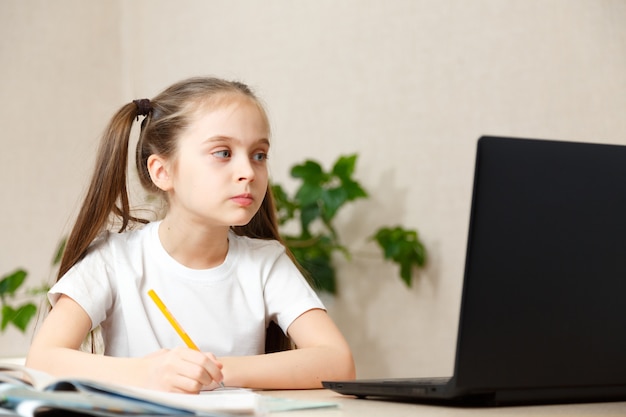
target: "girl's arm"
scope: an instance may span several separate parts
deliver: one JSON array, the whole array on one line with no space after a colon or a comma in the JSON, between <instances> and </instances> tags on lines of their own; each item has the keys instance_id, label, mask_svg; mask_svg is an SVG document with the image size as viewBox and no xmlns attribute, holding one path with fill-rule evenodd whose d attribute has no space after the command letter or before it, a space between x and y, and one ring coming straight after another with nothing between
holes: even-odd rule
<instances>
[{"instance_id":1,"label":"girl's arm","mask_svg":"<svg viewBox=\"0 0 626 417\"><path fill-rule=\"evenodd\" d=\"M91 328L91 320L81 306L68 296L62 295L46 318L34 339L29 351L26 366L41 370L56 376L79 377L91 378L114 383L137 386L167 391L196 393L203 387L222 380L221 365L212 354L203 353L183 347L170 350L162 350L142 358L118 358L79 351L79 347Z\"/></svg>"},{"instance_id":2,"label":"girl's arm","mask_svg":"<svg viewBox=\"0 0 626 417\"><path fill-rule=\"evenodd\" d=\"M318 309L314 309L306 312L297 318L289 327L288 334L298 349L256 356L226 357L219 359L223 366L224 383L229 386L270 389L299 389L322 388L321 381L355 379L355 367L351 351L345 339L325 311Z\"/></svg>"}]
</instances>

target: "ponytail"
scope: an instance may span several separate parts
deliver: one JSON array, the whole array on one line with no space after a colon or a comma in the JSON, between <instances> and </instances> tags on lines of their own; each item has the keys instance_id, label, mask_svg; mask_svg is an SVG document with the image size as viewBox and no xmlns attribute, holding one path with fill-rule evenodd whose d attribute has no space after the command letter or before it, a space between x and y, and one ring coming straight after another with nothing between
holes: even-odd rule
<instances>
[{"instance_id":1,"label":"ponytail","mask_svg":"<svg viewBox=\"0 0 626 417\"><path fill-rule=\"evenodd\" d=\"M75 264L85 255L89 246L109 222L111 213L117 216L121 221L120 233L126 229L130 222L148 223L147 221L131 216L127 188L127 170L129 139L133 121L138 117L140 110L139 106L134 103L129 103L121 108L112 118L103 135L100 143L95 167L88 190L72 230L68 238L57 276L57 281Z\"/></svg>"}]
</instances>

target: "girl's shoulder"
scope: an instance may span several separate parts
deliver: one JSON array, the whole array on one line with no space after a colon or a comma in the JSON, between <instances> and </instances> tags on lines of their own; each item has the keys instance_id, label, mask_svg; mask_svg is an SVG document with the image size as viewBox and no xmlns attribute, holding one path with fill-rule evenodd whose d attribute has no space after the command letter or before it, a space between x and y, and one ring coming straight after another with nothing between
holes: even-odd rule
<instances>
[{"instance_id":1,"label":"girl's shoulder","mask_svg":"<svg viewBox=\"0 0 626 417\"><path fill-rule=\"evenodd\" d=\"M149 224L139 226L135 228L121 232L121 233L109 230L106 230L100 233L97 238L93 241L88 250L88 253L98 252L103 253L120 251L125 252L132 250L134 248L139 248L145 245L146 239L150 239L152 229L156 227L155 223L147 223Z\"/></svg>"}]
</instances>

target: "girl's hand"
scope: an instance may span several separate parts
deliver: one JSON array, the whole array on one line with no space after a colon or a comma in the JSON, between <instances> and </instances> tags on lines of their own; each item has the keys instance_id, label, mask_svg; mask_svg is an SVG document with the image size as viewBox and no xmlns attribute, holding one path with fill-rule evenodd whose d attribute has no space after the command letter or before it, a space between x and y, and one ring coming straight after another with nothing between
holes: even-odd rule
<instances>
[{"instance_id":1,"label":"girl's hand","mask_svg":"<svg viewBox=\"0 0 626 417\"><path fill-rule=\"evenodd\" d=\"M170 350L163 349L146 356L142 358L146 378L144 386L151 389L165 391L196 394L204 387L210 386L214 387L223 380L222 365L213 354L200 352L186 347L178 347Z\"/></svg>"}]
</instances>

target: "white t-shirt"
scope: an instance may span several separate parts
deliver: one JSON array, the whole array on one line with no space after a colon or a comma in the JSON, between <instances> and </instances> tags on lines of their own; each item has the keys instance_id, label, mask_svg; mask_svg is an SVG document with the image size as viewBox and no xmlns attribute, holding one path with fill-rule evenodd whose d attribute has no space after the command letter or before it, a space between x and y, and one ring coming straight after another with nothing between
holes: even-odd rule
<instances>
[{"instance_id":1,"label":"white t-shirt","mask_svg":"<svg viewBox=\"0 0 626 417\"><path fill-rule=\"evenodd\" d=\"M161 349L184 345L183 341L147 294L147 290L154 289L172 314L201 351L211 352L218 356L233 355L252 355L264 353L265 331L270 321L274 321L286 332L291 323L299 316L310 309L324 309L323 304L287 255L283 246L275 240L253 239L230 233L228 253L223 265L205 270L196 270L185 267L173 259L161 245L158 235L158 222L153 222L141 229L120 234L108 233L91 248L88 254L59 280L48 293L53 306L61 294L66 294L78 303L91 318L93 328L101 325L106 355L122 357L139 357Z\"/></svg>"}]
</instances>

